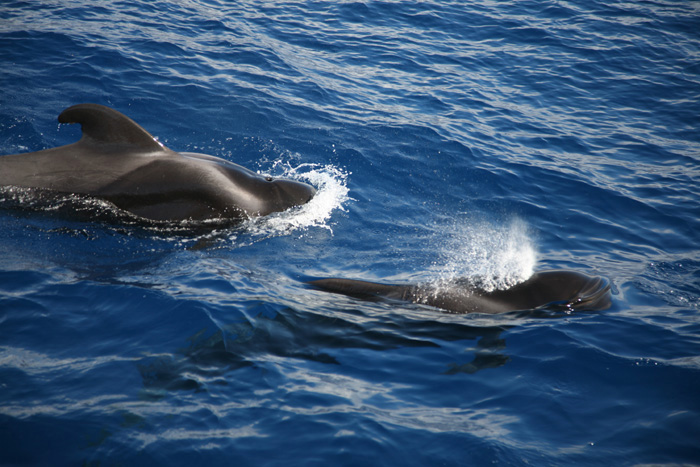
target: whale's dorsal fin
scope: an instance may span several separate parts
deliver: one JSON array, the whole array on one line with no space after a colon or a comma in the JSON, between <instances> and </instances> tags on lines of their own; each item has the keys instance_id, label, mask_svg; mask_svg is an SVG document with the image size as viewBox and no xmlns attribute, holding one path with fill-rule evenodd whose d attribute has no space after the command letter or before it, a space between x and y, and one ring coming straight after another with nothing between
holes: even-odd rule
<instances>
[{"instance_id":1,"label":"whale's dorsal fin","mask_svg":"<svg viewBox=\"0 0 700 467\"><path fill-rule=\"evenodd\" d=\"M77 123L81 124L83 135L81 141L86 141L107 144L127 144L137 146L145 152L150 151L161 151L167 148L160 143L148 132L132 120L114 109L98 104L77 104L66 109L58 116L59 123Z\"/></svg>"}]
</instances>

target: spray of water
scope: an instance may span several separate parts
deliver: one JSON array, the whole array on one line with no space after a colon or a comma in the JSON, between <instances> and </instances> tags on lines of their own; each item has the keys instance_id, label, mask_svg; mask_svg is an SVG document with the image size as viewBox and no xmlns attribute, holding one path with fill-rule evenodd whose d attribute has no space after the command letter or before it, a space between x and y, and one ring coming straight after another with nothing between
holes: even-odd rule
<instances>
[{"instance_id":1,"label":"spray of water","mask_svg":"<svg viewBox=\"0 0 700 467\"><path fill-rule=\"evenodd\" d=\"M463 278L468 278L471 283L486 291L509 288L529 278L533 274L536 263L536 252L526 225L521 220L515 219L505 226L496 227L486 221L459 221L446 230L446 239L439 248L440 258L433 264L436 288Z\"/></svg>"},{"instance_id":2,"label":"spray of water","mask_svg":"<svg viewBox=\"0 0 700 467\"><path fill-rule=\"evenodd\" d=\"M336 210L344 210L343 205L349 200L347 184L348 173L332 165L303 164L293 167L280 161L275 164L276 169L282 168L282 177L305 181L316 187L317 193L307 204L279 213L260 218L250 220L247 228L250 233L261 235L280 235L312 227L319 227L327 229L332 232L330 222L331 214Z\"/></svg>"}]
</instances>

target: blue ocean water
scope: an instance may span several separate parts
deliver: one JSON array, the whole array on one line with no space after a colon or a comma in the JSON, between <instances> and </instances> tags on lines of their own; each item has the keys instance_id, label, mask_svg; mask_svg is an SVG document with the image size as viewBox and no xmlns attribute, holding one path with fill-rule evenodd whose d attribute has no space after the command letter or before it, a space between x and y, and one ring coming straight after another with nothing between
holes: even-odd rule
<instances>
[{"instance_id":1,"label":"blue ocean water","mask_svg":"<svg viewBox=\"0 0 700 467\"><path fill-rule=\"evenodd\" d=\"M461 2L439 1L115 1L8 1L0 5L0 155L33 151L77 141L80 128L58 125L56 117L65 107L85 101L109 105L131 117L173 150L210 153L259 171L308 181L320 189L316 200L301 210L246 223L240 228L191 235L68 216L62 210L0 209L0 465L591 465L700 464L700 50L700 3L686 0ZM608 277L614 285L613 306L606 311L569 314L452 315L420 305L366 302L309 289L304 280L332 276L400 283L478 275L504 287L547 268L565 268Z\"/></svg>"}]
</instances>

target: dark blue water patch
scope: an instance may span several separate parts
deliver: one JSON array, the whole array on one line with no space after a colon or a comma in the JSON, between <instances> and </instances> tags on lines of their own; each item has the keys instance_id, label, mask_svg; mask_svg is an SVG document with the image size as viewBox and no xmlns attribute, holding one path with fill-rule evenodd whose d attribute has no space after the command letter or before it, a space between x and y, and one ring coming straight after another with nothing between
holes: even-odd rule
<instances>
[{"instance_id":1,"label":"dark blue water patch","mask_svg":"<svg viewBox=\"0 0 700 467\"><path fill-rule=\"evenodd\" d=\"M664 378L666 382L673 380L677 372L685 372L680 368L661 363L643 364L643 360L610 355L609 350L593 349L583 345L577 352L561 352L569 338L576 338L577 334L568 334L568 326L560 324L556 327L567 329L567 336L559 336L555 333L540 330L548 335L545 340L540 339L537 346L529 345L529 350L519 349L513 357L512 368L517 367L519 358L527 358L530 351L536 352L531 357L542 362L548 376L542 375L544 392L551 393L553 398L546 402L542 399L536 402L520 400L521 407L539 407L531 412L527 410L522 413L524 420L530 427L541 426L534 432L548 432L550 426L561 426L564 421L556 421L557 417L571 417L568 427L553 438L554 445L562 446L576 444L593 456L620 455L620 448L636 437L644 437L644 431L651 430L681 407L685 410L695 405L691 392L696 383L691 382L680 387L672 383L659 385L651 382L657 378ZM634 413L622 402L631 391L649 401L642 413ZM663 433L663 440L677 440L676 435L686 438L696 431L688 425L689 419L679 421L680 425L691 429L682 433ZM509 397L519 398L524 394L533 394L533 389L524 388L516 383L508 389ZM593 398L602 403L598 413L584 413L585 398ZM611 416L618 419L620 429L611 431L598 421ZM639 416L648 420L647 429L630 421ZM592 387L583 392L571 389L586 385L586 381L595 381ZM656 449L647 446L638 446L642 457ZM517 338L512 337L507 341L511 349L519 346ZM623 428L628 422L640 427L629 431ZM569 362L573 357L578 362L574 372ZM624 326L613 326L614 330L627 333ZM585 457L574 455L573 460L582 461ZM593 328L589 328L582 336L589 336ZM615 342L609 341L603 345L608 347ZM542 411L542 404L551 406ZM516 333L528 334L528 330Z\"/></svg>"},{"instance_id":2,"label":"dark blue water patch","mask_svg":"<svg viewBox=\"0 0 700 467\"><path fill-rule=\"evenodd\" d=\"M84 420L71 422L67 421L62 424L62 435L52 433L56 426L55 419L51 418L27 422L18 422L3 416L0 424L7 443L15 447L11 452L5 454L4 461L12 464L51 463L57 462L61 464L80 463L85 461L84 449L89 447L88 437L95 431L99 430L100 424L87 424ZM59 460L55 455L56 452L63 452L68 445L75 451L73 455L62 455ZM99 446L102 436L95 436L93 443ZM43 447L40 451L34 448L39 444Z\"/></svg>"},{"instance_id":3,"label":"dark blue water patch","mask_svg":"<svg viewBox=\"0 0 700 467\"><path fill-rule=\"evenodd\" d=\"M8 116L3 115L1 118L4 123L3 126L7 130L2 134L4 135L3 146L8 154L28 152L29 151L45 149L45 143L40 132L36 128L34 122L27 115Z\"/></svg>"},{"instance_id":4,"label":"dark blue water patch","mask_svg":"<svg viewBox=\"0 0 700 467\"><path fill-rule=\"evenodd\" d=\"M638 283L641 290L654 294L671 305L686 308L697 308L698 304L696 297L700 288L700 269L694 258L671 258L649 263L638 279Z\"/></svg>"}]
</instances>

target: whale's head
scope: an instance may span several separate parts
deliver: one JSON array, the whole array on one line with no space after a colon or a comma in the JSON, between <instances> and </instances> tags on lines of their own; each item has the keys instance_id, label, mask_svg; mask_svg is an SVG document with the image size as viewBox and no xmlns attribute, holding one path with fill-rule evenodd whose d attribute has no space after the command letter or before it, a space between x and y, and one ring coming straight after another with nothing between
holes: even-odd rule
<instances>
[{"instance_id":1,"label":"whale's head","mask_svg":"<svg viewBox=\"0 0 700 467\"><path fill-rule=\"evenodd\" d=\"M316 190L313 186L297 180L273 177L254 172L237 164L207 155L188 153L180 153L185 158L199 165L206 175L200 179L205 181L221 203L220 209L230 213L237 211L248 217L264 216L306 204L315 196Z\"/></svg>"},{"instance_id":2,"label":"whale's head","mask_svg":"<svg viewBox=\"0 0 700 467\"><path fill-rule=\"evenodd\" d=\"M266 215L275 212L284 211L293 207L303 205L309 202L316 193L316 189L310 185L296 180L280 178L276 179L269 177L263 177L264 183L268 185L267 193L258 215Z\"/></svg>"}]
</instances>

